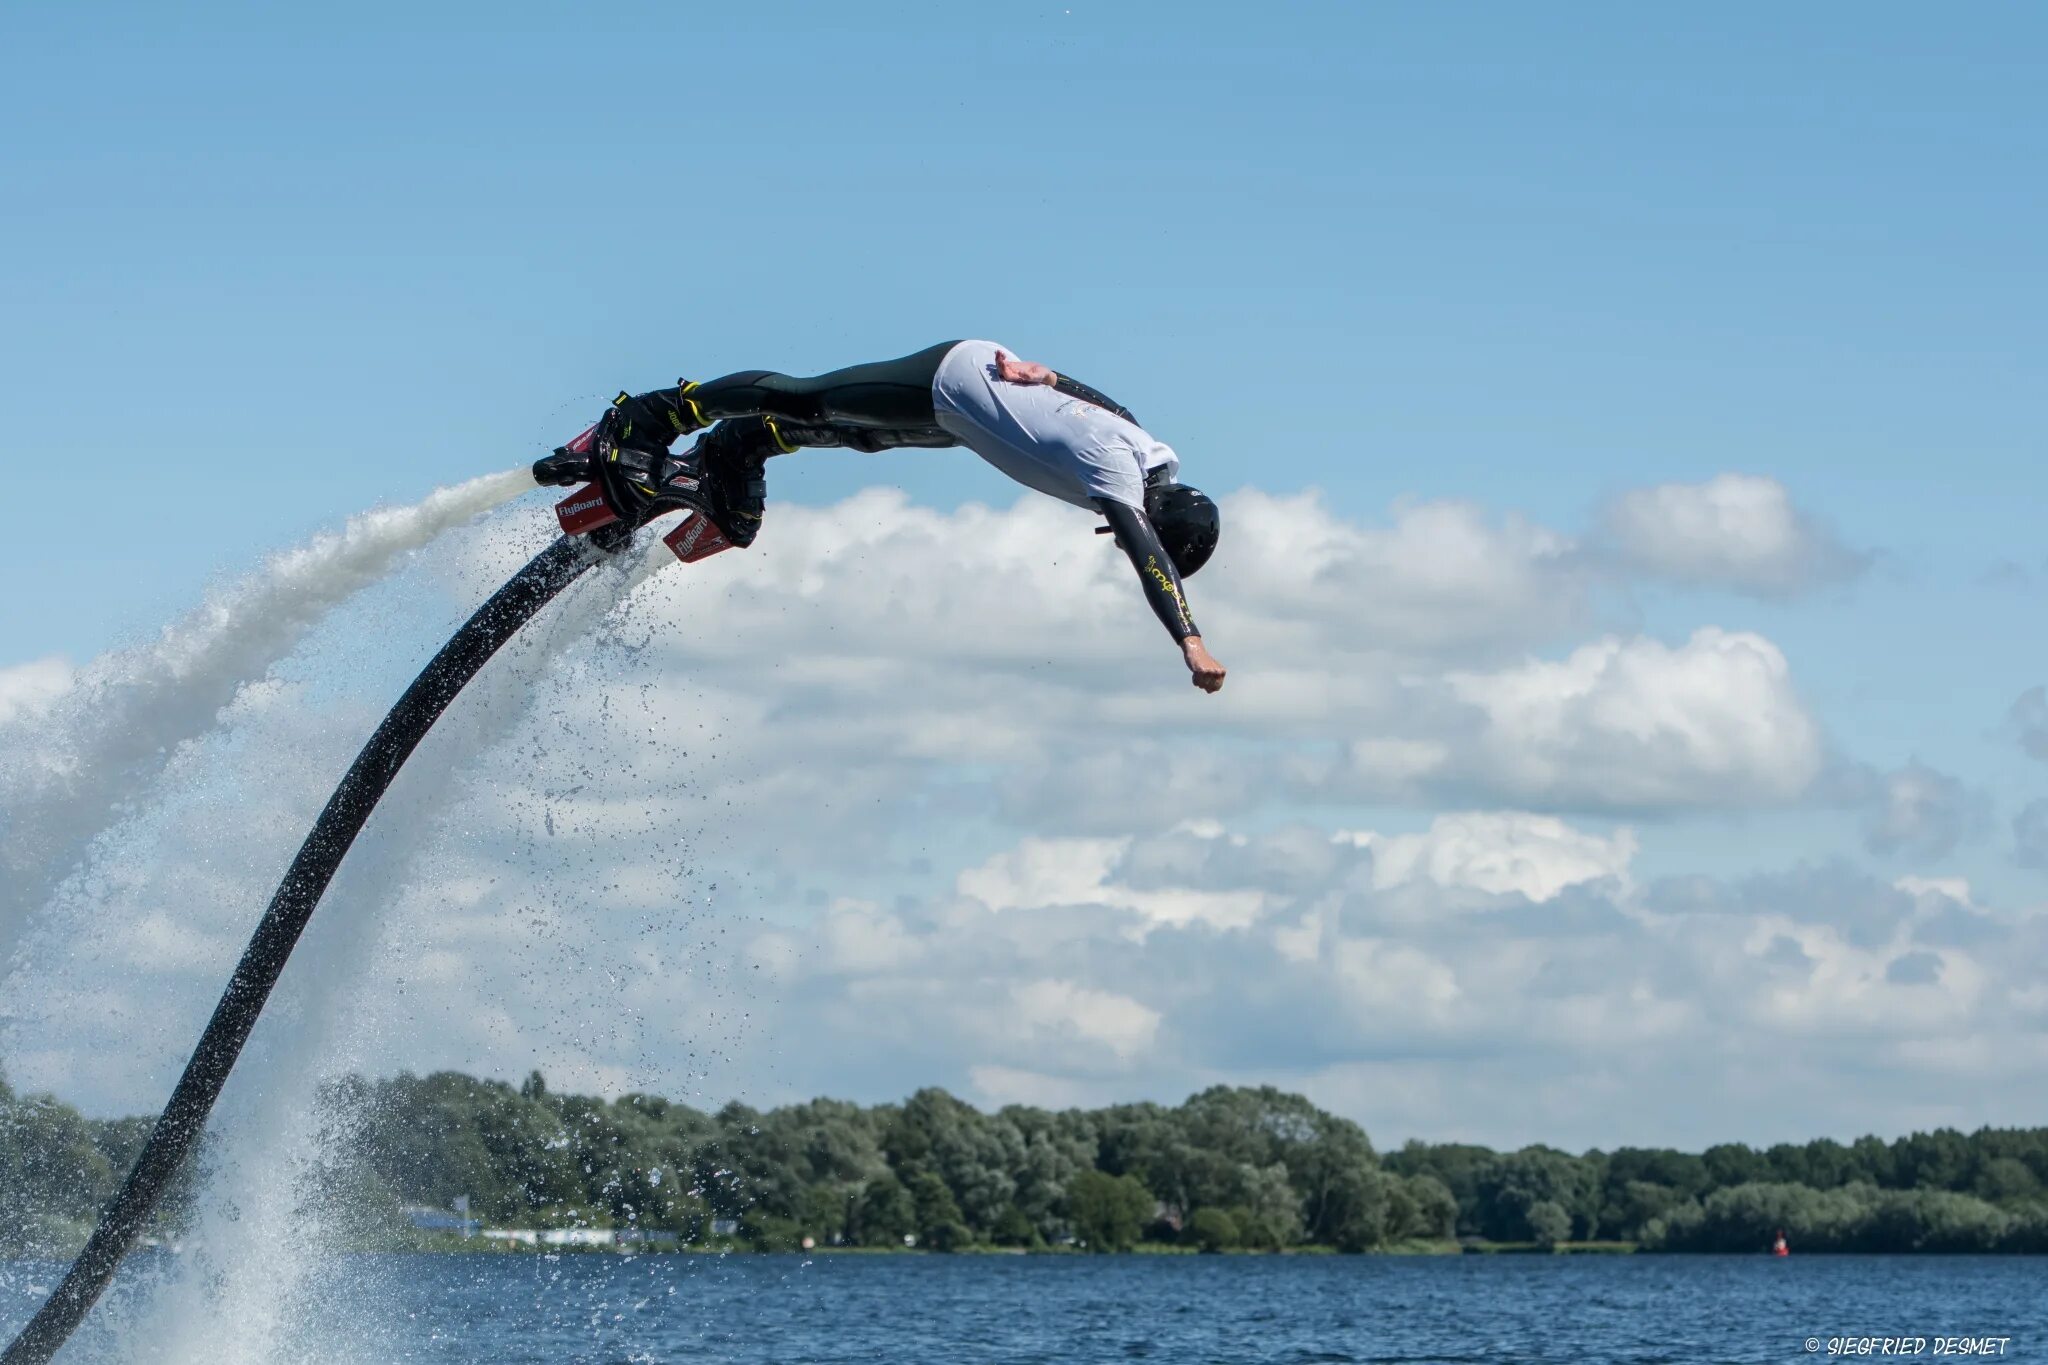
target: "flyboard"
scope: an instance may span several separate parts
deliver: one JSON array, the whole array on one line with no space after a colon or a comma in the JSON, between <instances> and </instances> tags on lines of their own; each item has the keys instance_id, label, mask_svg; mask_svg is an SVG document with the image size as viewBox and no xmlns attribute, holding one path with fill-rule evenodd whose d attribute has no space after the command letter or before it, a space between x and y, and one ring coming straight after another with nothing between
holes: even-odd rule
<instances>
[{"instance_id":1,"label":"flyboard","mask_svg":"<svg viewBox=\"0 0 2048 1365\"><path fill-rule=\"evenodd\" d=\"M508 580L449 640L402 695L349 768L287 870L160 1117L120 1190L104 1209L86 1246L55 1291L0 1358L0 1365L45 1365L96 1303L200 1132L291 953L346 854L401 768L439 716L504 643L581 574L628 543L634 530L669 511L687 515L663 540L681 561L690 564L732 546L699 496L701 480L695 452L675 459L619 448L612 442L609 417L557 449L556 455L590 455L597 478L556 505L563 534Z\"/></svg>"}]
</instances>

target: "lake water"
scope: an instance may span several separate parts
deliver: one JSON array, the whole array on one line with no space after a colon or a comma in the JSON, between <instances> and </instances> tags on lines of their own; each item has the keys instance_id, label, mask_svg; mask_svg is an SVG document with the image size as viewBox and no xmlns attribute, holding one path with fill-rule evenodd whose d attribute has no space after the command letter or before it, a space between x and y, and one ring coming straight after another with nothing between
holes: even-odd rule
<instances>
[{"instance_id":1,"label":"lake water","mask_svg":"<svg viewBox=\"0 0 2048 1365\"><path fill-rule=\"evenodd\" d=\"M2048 1258L1880 1257L1388 1257L500 1256L362 1255L323 1265L302 1305L259 1329L240 1319L208 1322L204 1349L158 1323L168 1258L141 1259L59 1362L159 1361L512 1362L1048 1362L1157 1360L1164 1362L1759 1362L1830 1358L1831 1337L1928 1337L1917 1358L1936 1359L1941 1337L2007 1337L2001 1360L2048 1360ZM55 1266L0 1262L0 1328L9 1340L57 1273Z\"/></svg>"}]
</instances>

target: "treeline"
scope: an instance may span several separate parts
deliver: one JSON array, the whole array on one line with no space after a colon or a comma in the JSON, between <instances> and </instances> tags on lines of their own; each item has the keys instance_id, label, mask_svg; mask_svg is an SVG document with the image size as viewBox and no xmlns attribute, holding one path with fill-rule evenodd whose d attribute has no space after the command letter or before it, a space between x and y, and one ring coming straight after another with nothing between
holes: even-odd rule
<instances>
[{"instance_id":1,"label":"treeline","mask_svg":"<svg viewBox=\"0 0 2048 1365\"><path fill-rule=\"evenodd\" d=\"M1384 1160L1386 1168L1408 1175L1433 1175L1454 1193L1459 1234L1506 1241L1628 1240L1655 1251L1755 1251L1781 1231L1801 1251L1867 1251L2048 1252L2048 1129L1984 1129L1967 1135L1947 1128L1890 1141L1867 1136L1847 1145L1826 1139L1759 1150L1740 1144L1720 1144L1696 1155L1668 1149L1625 1148L1576 1157L1540 1146L1500 1155L1485 1147L1411 1142Z\"/></svg>"},{"instance_id":2,"label":"treeline","mask_svg":"<svg viewBox=\"0 0 2048 1365\"><path fill-rule=\"evenodd\" d=\"M18 1096L0 1075L0 1255L74 1248L82 1244L99 1207L112 1196L138 1153L153 1121L144 1117L94 1121L47 1095ZM182 1221L190 1207L192 1180L185 1172L169 1192L161 1213L166 1227Z\"/></svg>"},{"instance_id":3,"label":"treeline","mask_svg":"<svg viewBox=\"0 0 2048 1365\"><path fill-rule=\"evenodd\" d=\"M1799 1251L2048 1251L2048 1129L1934 1133L1754 1149L1730 1143L1696 1154L1651 1148L1573 1155L1540 1146L1503 1154L1478 1146L1412 1143L1381 1158L1359 1126L1276 1089L1211 1088L1172 1108L1149 1103L1057 1112L1015 1105L988 1115L935 1088L878 1107L823 1100L762 1111L734 1103L711 1113L645 1094L608 1100L551 1092L537 1072L521 1086L443 1073L341 1082L323 1093L342 1161L312 1193L390 1227L400 1205L452 1206L459 1197L486 1224L527 1227L598 1226L676 1232L684 1241L785 1249L814 1244L958 1250L976 1246L1125 1250L1146 1241L1207 1249L1367 1251L1460 1238L1533 1245L1614 1239L1664 1251L1760 1251L1781 1228ZM0 1081L0 1252L82 1232L135 1153L147 1121L90 1122L52 1099L15 1097Z\"/></svg>"},{"instance_id":4,"label":"treeline","mask_svg":"<svg viewBox=\"0 0 2048 1365\"><path fill-rule=\"evenodd\" d=\"M653 1096L630 1095L611 1102L550 1092L537 1073L518 1088L447 1073L377 1082L348 1081L329 1098L342 1111L364 1115L359 1147L369 1180L392 1200L445 1205L460 1195L486 1221L534 1226L567 1221L671 1231L698 1242L729 1226L739 1240L766 1249L816 1244L955 1250L977 1245L1125 1250L1144 1240L1184 1239L1207 1248L1279 1249L1306 1243L1353 1251L1452 1235L1456 1206L1437 1178L1385 1171L1360 1126L1275 1089L1211 1089L1174 1108L1145 1104L1059 1112L1015 1106L987 1115L935 1088L874 1108L826 1099L764 1111L733 1103L711 1114Z\"/></svg>"}]
</instances>

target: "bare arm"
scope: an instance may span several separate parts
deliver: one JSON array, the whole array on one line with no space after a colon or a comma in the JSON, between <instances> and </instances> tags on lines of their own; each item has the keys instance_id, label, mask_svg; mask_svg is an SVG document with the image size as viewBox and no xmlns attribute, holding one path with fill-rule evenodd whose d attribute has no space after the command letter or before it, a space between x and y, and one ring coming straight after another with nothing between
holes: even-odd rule
<instances>
[{"instance_id":1,"label":"bare arm","mask_svg":"<svg viewBox=\"0 0 2048 1365\"><path fill-rule=\"evenodd\" d=\"M1195 686L1213 694L1221 688L1226 670L1208 653L1189 609L1179 575L1146 515L1140 509L1099 497L1095 502L1109 522L1116 539L1134 566L1152 609L1180 645Z\"/></svg>"},{"instance_id":2,"label":"bare arm","mask_svg":"<svg viewBox=\"0 0 2048 1365\"><path fill-rule=\"evenodd\" d=\"M1050 368L1035 362L1027 362L1008 355L999 348L996 352L996 368L998 377L1005 382L1023 385L1055 385L1058 376Z\"/></svg>"},{"instance_id":3,"label":"bare arm","mask_svg":"<svg viewBox=\"0 0 2048 1365\"><path fill-rule=\"evenodd\" d=\"M1009 383L1049 386L1064 394L1093 404L1137 425L1136 419L1129 410L1099 391L1069 376L1060 374L1041 364L1023 361L1010 356L998 349L996 363L998 377Z\"/></svg>"}]
</instances>

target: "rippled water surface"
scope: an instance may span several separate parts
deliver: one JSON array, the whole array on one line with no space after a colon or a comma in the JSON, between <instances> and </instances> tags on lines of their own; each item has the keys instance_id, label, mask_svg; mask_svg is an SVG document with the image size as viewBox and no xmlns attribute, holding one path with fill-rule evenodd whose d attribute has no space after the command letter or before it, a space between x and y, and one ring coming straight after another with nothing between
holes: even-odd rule
<instances>
[{"instance_id":1,"label":"rippled water surface","mask_svg":"<svg viewBox=\"0 0 2048 1365\"><path fill-rule=\"evenodd\" d=\"M1941 1337L2006 1337L2003 1360L2048 1359L2048 1259L1829 1257L1225 1257L765 1256L584 1256L356 1256L332 1264L312 1302L294 1308L273 1340L248 1340L233 1321L213 1324L206 1360L590 1362L1035 1362L1158 1360L1176 1362L1738 1362L1830 1358L1830 1338L1928 1337L1918 1358L1936 1359ZM128 1271L107 1308L60 1361L150 1361L167 1258ZM0 1263L0 1324L10 1331L25 1319L56 1267Z\"/></svg>"}]
</instances>

